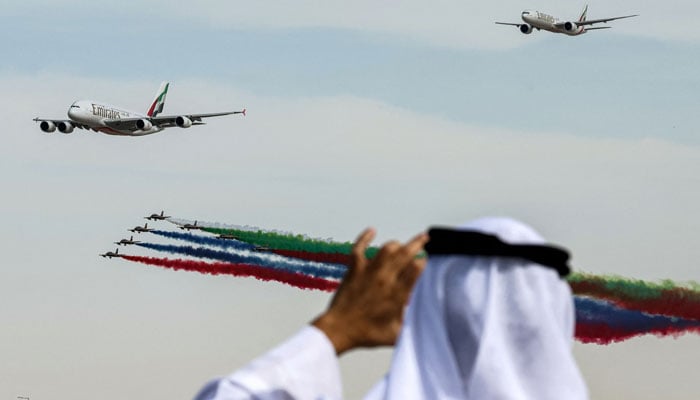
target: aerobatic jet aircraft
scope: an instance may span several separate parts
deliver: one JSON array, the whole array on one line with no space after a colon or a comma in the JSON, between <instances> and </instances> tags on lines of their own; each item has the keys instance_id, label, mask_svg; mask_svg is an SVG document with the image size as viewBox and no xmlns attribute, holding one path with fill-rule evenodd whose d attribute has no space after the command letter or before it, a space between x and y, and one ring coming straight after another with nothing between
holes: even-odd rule
<instances>
[{"instance_id":1,"label":"aerobatic jet aircraft","mask_svg":"<svg viewBox=\"0 0 700 400\"><path fill-rule=\"evenodd\" d=\"M160 211L162 212L159 214L154 213L149 216L145 217L144 218L148 220L165 220L169 218L170 218L170 216L166 216L164 215L164 211Z\"/></svg>"},{"instance_id":2,"label":"aerobatic jet aircraft","mask_svg":"<svg viewBox=\"0 0 700 400\"><path fill-rule=\"evenodd\" d=\"M202 228L199 226L197 226L197 221L195 221L194 224L187 223L180 226L180 229L187 230L198 230Z\"/></svg>"},{"instance_id":3,"label":"aerobatic jet aircraft","mask_svg":"<svg viewBox=\"0 0 700 400\"><path fill-rule=\"evenodd\" d=\"M238 236L231 234L226 234L222 233L217 235L217 238L221 239L232 240L238 240Z\"/></svg>"},{"instance_id":4,"label":"aerobatic jet aircraft","mask_svg":"<svg viewBox=\"0 0 700 400\"><path fill-rule=\"evenodd\" d=\"M123 256L119 254L119 250L118 248L113 252L109 251L103 254L98 255L104 258L109 258L111 259L113 257L121 257Z\"/></svg>"},{"instance_id":5,"label":"aerobatic jet aircraft","mask_svg":"<svg viewBox=\"0 0 700 400\"><path fill-rule=\"evenodd\" d=\"M129 231L137 233L146 232L150 232L154 229L150 228L148 228L148 224L146 222L145 225L143 227L139 226L137 226L131 229L129 229Z\"/></svg>"},{"instance_id":6,"label":"aerobatic jet aircraft","mask_svg":"<svg viewBox=\"0 0 700 400\"><path fill-rule=\"evenodd\" d=\"M638 16L637 14L617 17L589 20L587 18L587 14L588 6L586 5L578 20L574 21L562 20L547 14L538 11L526 10L522 12L521 17L524 23L516 23L496 22L496 24L516 26L524 34L530 34L534 29L541 30L541 29L552 32L565 34L571 36L576 36L592 30L611 28L609 26L593 27L588 27L594 24L602 23L606 23L610 21Z\"/></svg>"},{"instance_id":7,"label":"aerobatic jet aircraft","mask_svg":"<svg viewBox=\"0 0 700 400\"><path fill-rule=\"evenodd\" d=\"M141 243L140 241L136 241L133 239L133 235L129 238L131 239L121 239L120 241L116 242L115 243L115 244L120 245L125 245L123 246L129 245Z\"/></svg>"},{"instance_id":8,"label":"aerobatic jet aircraft","mask_svg":"<svg viewBox=\"0 0 700 400\"><path fill-rule=\"evenodd\" d=\"M69 134L76 128L85 129L112 135L129 136L141 136L159 132L166 128L175 126L183 128L188 128L194 125L201 125L206 124L201 120L205 118L235 114L245 114L247 110L199 114L188 114L165 116L159 115L163 110L169 86L169 82L163 82L148 109L144 114L127 110L113 106L103 102L88 100L80 100L73 103L67 111L68 119L54 119L34 118L34 122L40 122L40 129L45 132L54 132L57 128L60 133Z\"/></svg>"}]
</instances>

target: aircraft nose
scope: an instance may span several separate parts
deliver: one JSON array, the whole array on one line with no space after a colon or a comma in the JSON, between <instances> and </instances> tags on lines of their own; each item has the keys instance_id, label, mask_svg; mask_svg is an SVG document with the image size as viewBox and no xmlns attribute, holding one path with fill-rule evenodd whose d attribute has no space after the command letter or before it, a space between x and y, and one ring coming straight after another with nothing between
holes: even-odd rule
<instances>
[{"instance_id":1,"label":"aircraft nose","mask_svg":"<svg viewBox=\"0 0 700 400\"><path fill-rule=\"evenodd\" d=\"M74 102L70 107L67 114L68 114L69 118L74 119L77 115L80 109L78 102Z\"/></svg>"}]
</instances>

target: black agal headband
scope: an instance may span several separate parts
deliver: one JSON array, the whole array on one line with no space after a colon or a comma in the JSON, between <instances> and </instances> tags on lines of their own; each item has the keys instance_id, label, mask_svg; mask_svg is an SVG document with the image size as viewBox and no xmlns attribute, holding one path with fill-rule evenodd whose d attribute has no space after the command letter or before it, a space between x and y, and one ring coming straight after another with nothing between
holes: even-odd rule
<instances>
[{"instance_id":1,"label":"black agal headband","mask_svg":"<svg viewBox=\"0 0 700 400\"><path fill-rule=\"evenodd\" d=\"M430 229L428 233L430 238L429 242L425 246L425 251L430 255L460 255L514 257L521 258L556 270L561 277L567 276L570 272L568 261L570 257L568 251L562 248L550 245L522 244L511 244L504 242L497 236L475 231L464 231L438 227Z\"/></svg>"}]
</instances>

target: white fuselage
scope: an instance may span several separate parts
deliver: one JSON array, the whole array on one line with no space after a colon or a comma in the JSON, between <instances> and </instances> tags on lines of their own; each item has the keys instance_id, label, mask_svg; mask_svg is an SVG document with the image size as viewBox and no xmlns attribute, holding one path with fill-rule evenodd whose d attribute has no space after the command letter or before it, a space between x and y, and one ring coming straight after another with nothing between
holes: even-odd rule
<instances>
[{"instance_id":1,"label":"white fuselage","mask_svg":"<svg viewBox=\"0 0 700 400\"><path fill-rule=\"evenodd\" d=\"M132 136L141 136L159 132L164 129L154 126L147 130L129 131L131 130L120 130L109 127L103 121L110 120L125 118L137 118L142 117L147 119L148 117L140 113L124 110L105 103L89 100L79 100L72 104L67 113L68 117L73 121L80 124L86 125L94 130L113 135Z\"/></svg>"},{"instance_id":2,"label":"white fuselage","mask_svg":"<svg viewBox=\"0 0 700 400\"><path fill-rule=\"evenodd\" d=\"M522 12L521 18L526 23L537 29L541 29L556 33L566 34L572 36L579 35L586 32L585 28L581 26L577 26L571 31L555 26L555 24L559 24L566 21L561 21L557 18L539 11L527 10Z\"/></svg>"}]
</instances>

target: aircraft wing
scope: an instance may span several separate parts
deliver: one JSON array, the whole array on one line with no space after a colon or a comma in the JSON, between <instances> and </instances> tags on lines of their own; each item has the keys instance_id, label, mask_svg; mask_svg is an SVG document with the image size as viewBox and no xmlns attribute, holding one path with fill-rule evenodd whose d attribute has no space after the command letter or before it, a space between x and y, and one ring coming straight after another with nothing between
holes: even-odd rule
<instances>
[{"instance_id":1,"label":"aircraft wing","mask_svg":"<svg viewBox=\"0 0 700 400\"><path fill-rule=\"evenodd\" d=\"M581 21L572 21L578 26L582 26L591 25L599 23L606 23L610 21L628 18L639 16L636 13L635 15L631 15L616 17L600 19ZM565 22L554 24L555 27L560 28L564 28Z\"/></svg>"},{"instance_id":2,"label":"aircraft wing","mask_svg":"<svg viewBox=\"0 0 700 400\"><path fill-rule=\"evenodd\" d=\"M155 126L163 128L176 126L176 119L179 117L185 117L191 120L193 125L201 125L205 123L201 119L212 117L236 114L245 114L246 110L244 109L240 111L232 111L215 113L193 114L176 115L168 116L144 117L113 119L104 120L104 123L111 128L122 130L126 130L135 131L140 129L136 125L137 121L144 119L147 119Z\"/></svg>"},{"instance_id":3,"label":"aircraft wing","mask_svg":"<svg viewBox=\"0 0 700 400\"><path fill-rule=\"evenodd\" d=\"M50 119L38 118L38 117L33 119L33 121L41 123L42 122L51 122L56 125L57 125L62 122L69 123L74 127L76 128L85 129L90 129L89 126L82 124L76 122L69 119Z\"/></svg>"},{"instance_id":4,"label":"aircraft wing","mask_svg":"<svg viewBox=\"0 0 700 400\"><path fill-rule=\"evenodd\" d=\"M495 24L506 25L519 27L523 24L519 23L511 23L499 22L495 22Z\"/></svg>"},{"instance_id":5,"label":"aircraft wing","mask_svg":"<svg viewBox=\"0 0 700 400\"><path fill-rule=\"evenodd\" d=\"M212 117L229 115L236 114L241 114L245 115L246 110L244 109L240 111L234 111L214 113L196 114L175 115L171 116L161 116L153 117L150 119L153 124L157 126L165 127L170 126L175 126L175 120L179 117L186 117L192 121L194 125L203 124L202 119Z\"/></svg>"}]
</instances>

